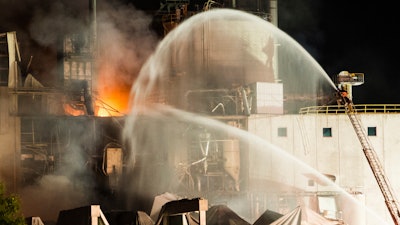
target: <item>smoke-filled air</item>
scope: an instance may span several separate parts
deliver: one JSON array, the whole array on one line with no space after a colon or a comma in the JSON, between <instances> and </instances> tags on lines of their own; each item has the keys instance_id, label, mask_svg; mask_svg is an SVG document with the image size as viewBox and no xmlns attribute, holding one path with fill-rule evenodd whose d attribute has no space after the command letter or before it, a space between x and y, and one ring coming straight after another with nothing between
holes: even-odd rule
<instances>
[{"instance_id":1,"label":"smoke-filled air","mask_svg":"<svg viewBox=\"0 0 400 225\"><path fill-rule=\"evenodd\" d=\"M341 206L350 210L343 212L342 218L355 221L359 220L366 211L355 198L339 188L330 177L313 169L318 166L320 171L329 170L329 166L317 157L315 143L306 138L302 146L291 146L295 148L304 148L304 153L297 155L288 150L276 146L266 140L270 134L260 130L270 125L260 123L256 118L246 124L241 123L239 115L248 115L255 107L251 99L256 89L261 87L266 94L270 113L282 113L283 95L292 97L292 104L284 107L296 111L301 105L296 102L296 98L308 97L316 106L321 86L334 90L335 86L319 64L295 41L272 24L253 15L238 11L226 9L214 9L191 17L169 33L161 42L142 68L138 77L131 90L130 112L126 120L124 130L124 139L129 147L131 156L128 161L131 176L126 178L124 188L130 199L151 199L162 192L171 192L183 197L204 197L215 203L225 203L244 218L252 218L254 210L249 207L249 193L243 192L231 198L222 195L221 192L236 193L248 189L256 190L251 203L259 201L260 211L277 208L281 204L287 204L287 213L298 204L312 207L312 196L307 197L298 202L280 202L279 194L293 195L315 191L324 191L341 196ZM220 162L229 176L224 177L224 186L214 187L221 184L215 172ZM256 136L244 130L256 129L261 136ZM223 162L212 161L216 155L223 155ZM305 120L314 120L313 116L304 116ZM317 185L308 183L310 178L316 181ZM374 217L380 224L384 224L378 216ZM212 195L205 191L216 188ZM258 110L262 109L262 103L258 102ZM221 119L221 114L227 117Z\"/></svg>"},{"instance_id":2,"label":"smoke-filled air","mask_svg":"<svg viewBox=\"0 0 400 225\"><path fill-rule=\"evenodd\" d=\"M103 1L99 1L97 12L98 53L97 64L98 75L93 86L93 100L96 105L96 115L103 116L122 116L126 113L130 88L144 62L154 49L158 41L157 37L149 28L151 17L131 6L122 5L117 3L111 4ZM96 155L94 142L98 142L100 130L105 128L96 128L92 125L100 122L93 122L75 117L77 119L65 120L61 119L55 124L49 124L48 133L60 133L61 137L51 137L55 140L60 142L55 150L56 157L60 160L56 162L55 172L45 175L36 182L21 189L22 208L25 216L40 216L45 220L56 221L60 210L65 210L92 204L104 203L106 209L106 194L96 185L96 173L93 173L92 164L90 156ZM29 35L33 41L44 48L54 49L59 38L68 35L91 32L92 24L83 18L88 18L88 2L75 5L56 1L58 2L44 4L39 10L38 6L30 13L32 17L29 27ZM47 86L51 86L58 68L54 61L44 57L35 55L32 61L33 67L28 72L33 74L40 82ZM22 48L22 52L27 54L28 46ZM103 137L105 143L115 141ZM40 66L47 67L44 74ZM116 122L121 124L117 127L122 128L122 122ZM60 148L65 150L62 154ZM54 53L49 50L48 54ZM52 126L55 130L50 130ZM113 136L117 136L114 131Z\"/></svg>"},{"instance_id":3,"label":"smoke-filled air","mask_svg":"<svg viewBox=\"0 0 400 225\"><path fill-rule=\"evenodd\" d=\"M316 115L296 115L301 107L328 104L327 93L336 91L336 86L316 60L295 40L271 23L257 16L238 10L218 8L197 13L184 20L161 39L150 29L153 18L132 6L106 1L98 1L95 20L90 13L75 10L90 8L88 3L65 3L57 1L29 11L29 28L23 33L39 47L47 49L47 53L32 60L33 66L23 71L32 75L47 87L58 77L60 66L50 55L59 55L60 37L67 36L76 43L69 46L79 50L90 42L87 37L94 34L95 76L90 78L94 113L89 115L65 113L59 118L39 123L40 130L50 129L37 137L52 141L51 150L52 162L44 153L46 171L23 171L39 179L31 182L27 177L21 177L25 185L20 191L24 216L41 216L45 220L56 221L59 211L98 203L105 210L123 210L144 211L155 221L160 208L153 208L154 197L166 194L176 199L193 198L206 198L210 205L226 205L251 224L266 210L275 210L284 215L297 206L313 209L328 218L342 219L349 224L364 222L366 213L371 224L386 224L380 216L385 213L367 209L357 199L362 192L350 192L339 187L353 187L360 182L335 176L346 176L345 170L337 169L341 164L362 175L364 171L360 161L340 164L334 145L326 156L316 151L326 143L314 141L315 136L320 130L304 130L304 123L316 125ZM121 163L106 171L105 159L107 146L121 154ZM315 209L316 193L327 193L326 199L320 198L319 209ZM292 144L280 137L301 137ZM378 190L377 184L365 184L369 189ZM334 200L342 211L330 208ZM283 129L290 125L294 130ZM9 3L16 8L20 4ZM276 132L277 123L282 124ZM87 69L86 64L78 68Z\"/></svg>"}]
</instances>

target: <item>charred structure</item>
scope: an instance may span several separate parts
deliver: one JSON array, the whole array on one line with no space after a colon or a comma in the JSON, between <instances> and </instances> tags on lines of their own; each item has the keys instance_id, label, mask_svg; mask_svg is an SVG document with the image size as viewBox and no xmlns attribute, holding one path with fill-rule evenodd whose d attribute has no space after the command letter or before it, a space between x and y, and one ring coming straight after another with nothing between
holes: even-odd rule
<instances>
[{"instance_id":1,"label":"charred structure","mask_svg":"<svg viewBox=\"0 0 400 225\"><path fill-rule=\"evenodd\" d=\"M268 208L281 211L293 208L300 202L323 202L312 205L316 210L334 220L341 220L341 209L336 205L337 193L325 187L325 183L318 178L307 174L299 180L290 177L284 178L270 169L275 166L283 171L294 169L290 166L284 169L272 163L257 159L252 144L241 140L228 132L223 132L197 124L191 124L179 119L170 121L154 120L146 114L138 116L137 128L141 129L132 146L124 142L121 134L126 121L125 115L100 117L97 101L101 101L95 90L97 78L96 64L97 48L95 1L90 1L90 18L94 21L89 32L67 35L63 41L59 86L52 88L45 87L29 74L23 80L19 67L20 61L16 32L2 34L1 58L0 83L0 112L0 137L5 146L4 154L1 158L1 176L13 192L19 192L25 188L40 183L41 178L51 175L64 175L72 180L74 190L81 191L87 199L76 204L101 204L104 209L122 209L150 211L153 197L168 190L184 197L205 197L211 205L224 204L234 204L237 199L245 199L245 209L241 209L241 215L252 221ZM282 123L281 119L288 108L287 99L299 104L296 94L286 93L277 73L277 42L269 35L260 34L248 21L242 22L232 39L230 26L236 25L237 20L231 19L226 27L219 21L211 21L206 29L188 32L192 43L178 42L170 46L166 73L145 100L149 103L159 103L172 106L213 119L237 129L272 137L276 132L279 137L287 137L287 130L279 127L277 133L269 121L273 118ZM225 7L245 10L269 22L276 23L276 1L265 2L257 1L256 8L247 1L207 1L194 3L189 1L162 1L160 7L155 13L155 22L162 27L161 35L165 37L182 23L199 12ZM225 54L232 46L242 50L238 53ZM316 99L317 94L313 93L305 98ZM325 208L324 201L331 203ZM335 179L335 175L325 174ZM265 127L260 131L259 124ZM115 110L111 107L106 110Z\"/></svg>"}]
</instances>

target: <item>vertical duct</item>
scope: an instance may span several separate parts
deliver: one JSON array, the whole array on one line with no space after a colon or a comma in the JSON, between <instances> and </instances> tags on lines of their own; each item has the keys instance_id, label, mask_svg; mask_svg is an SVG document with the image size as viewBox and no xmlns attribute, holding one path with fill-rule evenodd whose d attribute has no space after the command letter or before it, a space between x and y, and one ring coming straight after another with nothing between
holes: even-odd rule
<instances>
[{"instance_id":1,"label":"vertical duct","mask_svg":"<svg viewBox=\"0 0 400 225\"><path fill-rule=\"evenodd\" d=\"M238 191L240 190L239 184L240 174L240 153L239 140L233 139L235 140L230 140L223 142L223 147L224 167L225 171L231 176L235 183L235 190Z\"/></svg>"},{"instance_id":2,"label":"vertical duct","mask_svg":"<svg viewBox=\"0 0 400 225\"><path fill-rule=\"evenodd\" d=\"M270 15L271 23L277 27L278 27L278 0L270 0L270 7L269 12L270 10ZM276 39L274 42L274 53L275 53L273 61L274 75L275 81L278 82L279 82L279 72L278 55L278 51L279 43L276 42Z\"/></svg>"},{"instance_id":3,"label":"vertical duct","mask_svg":"<svg viewBox=\"0 0 400 225\"><path fill-rule=\"evenodd\" d=\"M270 11L271 19L271 23L278 27L278 0L270 0Z\"/></svg>"},{"instance_id":4,"label":"vertical duct","mask_svg":"<svg viewBox=\"0 0 400 225\"><path fill-rule=\"evenodd\" d=\"M8 87L11 88L16 88L20 86L21 86L21 75L19 65L20 67L21 58L18 44L15 31L11 32L9 32L5 35L7 35L8 53Z\"/></svg>"},{"instance_id":5,"label":"vertical duct","mask_svg":"<svg viewBox=\"0 0 400 225\"><path fill-rule=\"evenodd\" d=\"M243 105L243 109L244 113L246 116L250 116L251 112L250 103L249 105L248 97L246 91L247 91L246 89L242 87L241 90Z\"/></svg>"},{"instance_id":6,"label":"vertical duct","mask_svg":"<svg viewBox=\"0 0 400 225\"><path fill-rule=\"evenodd\" d=\"M89 15L92 22L91 25L91 31L89 39L90 41L90 49L92 58L90 71L91 77L91 81L90 79L91 84L89 85L90 89L89 90L91 96L93 92L92 88L94 87L93 83L97 80L95 75L94 77L94 75L97 70L96 62L97 58L97 47L98 49L97 42L97 4L96 0L89 0Z\"/></svg>"},{"instance_id":7,"label":"vertical duct","mask_svg":"<svg viewBox=\"0 0 400 225\"><path fill-rule=\"evenodd\" d=\"M97 52L97 23L96 4L96 0L89 0L89 6L90 18L92 22L91 25L92 30L90 38L91 44L91 49L93 54L95 55Z\"/></svg>"}]
</instances>

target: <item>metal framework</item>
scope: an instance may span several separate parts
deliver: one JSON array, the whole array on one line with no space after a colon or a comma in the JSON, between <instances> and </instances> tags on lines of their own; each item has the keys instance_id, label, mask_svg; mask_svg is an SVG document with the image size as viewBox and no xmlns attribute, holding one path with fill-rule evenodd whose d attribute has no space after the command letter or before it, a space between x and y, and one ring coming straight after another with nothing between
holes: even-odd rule
<instances>
[{"instance_id":1,"label":"metal framework","mask_svg":"<svg viewBox=\"0 0 400 225\"><path fill-rule=\"evenodd\" d=\"M391 187L391 186L377 155L369 141L360 121L355 110L352 102L345 105L346 112L351 122L357 136L362 146L363 151L377 182L384 197L386 205L394 222L395 225L400 225L400 215L398 202Z\"/></svg>"}]
</instances>

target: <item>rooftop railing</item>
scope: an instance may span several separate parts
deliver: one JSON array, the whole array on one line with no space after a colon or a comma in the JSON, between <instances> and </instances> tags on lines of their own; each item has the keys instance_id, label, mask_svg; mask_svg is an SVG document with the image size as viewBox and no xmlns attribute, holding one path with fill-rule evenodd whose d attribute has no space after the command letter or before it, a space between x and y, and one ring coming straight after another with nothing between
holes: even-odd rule
<instances>
[{"instance_id":1,"label":"rooftop railing","mask_svg":"<svg viewBox=\"0 0 400 225\"><path fill-rule=\"evenodd\" d=\"M354 109L356 113L400 113L400 104L362 104L358 105L354 105ZM328 105L326 106L313 106L301 108L299 111L299 114L342 114L346 113L344 106L334 105Z\"/></svg>"}]
</instances>

